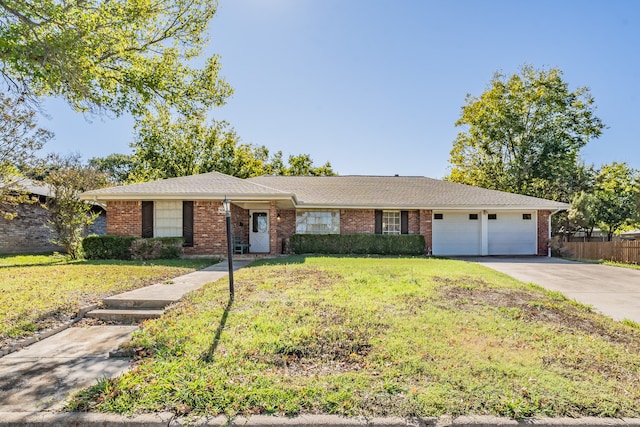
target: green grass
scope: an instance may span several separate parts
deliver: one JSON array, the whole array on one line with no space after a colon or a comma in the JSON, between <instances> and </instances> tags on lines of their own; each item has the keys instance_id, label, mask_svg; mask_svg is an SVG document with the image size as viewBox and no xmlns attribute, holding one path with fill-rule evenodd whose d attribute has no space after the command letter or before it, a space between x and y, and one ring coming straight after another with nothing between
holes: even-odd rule
<instances>
[{"instance_id":1,"label":"green grass","mask_svg":"<svg viewBox=\"0 0 640 427\"><path fill-rule=\"evenodd\" d=\"M226 278L197 291L163 318L148 322L129 344L140 360L130 372L80 392L66 409L108 411L121 413L171 411L177 414L235 415L316 413L366 416L423 416L487 414L517 418L536 416L573 416L636 417L640 415L640 331L634 323L615 322L555 293L521 283L480 265L461 261L418 258L294 257L258 263L236 273L236 300L229 304Z\"/></svg>"},{"instance_id":2,"label":"green grass","mask_svg":"<svg viewBox=\"0 0 640 427\"><path fill-rule=\"evenodd\" d=\"M565 258L569 260L580 262L594 264L600 264L607 265L624 268L636 269L640 269L640 264L626 263L608 260L591 260L587 259L569 258Z\"/></svg>"},{"instance_id":3,"label":"green grass","mask_svg":"<svg viewBox=\"0 0 640 427\"><path fill-rule=\"evenodd\" d=\"M37 331L74 317L80 307L98 302L103 297L159 282L203 267L214 263L212 259L137 261L69 261L64 257L56 255L18 255L0 257L0 348L14 339L30 336Z\"/></svg>"}]
</instances>

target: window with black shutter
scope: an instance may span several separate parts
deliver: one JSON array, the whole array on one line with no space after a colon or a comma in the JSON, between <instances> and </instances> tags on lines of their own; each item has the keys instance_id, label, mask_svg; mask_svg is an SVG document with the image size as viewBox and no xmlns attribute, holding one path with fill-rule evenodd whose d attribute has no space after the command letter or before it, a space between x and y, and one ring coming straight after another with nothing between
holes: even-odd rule
<instances>
[{"instance_id":1,"label":"window with black shutter","mask_svg":"<svg viewBox=\"0 0 640 427\"><path fill-rule=\"evenodd\" d=\"M142 238L152 238L154 234L154 201L142 201Z\"/></svg>"},{"instance_id":2,"label":"window with black shutter","mask_svg":"<svg viewBox=\"0 0 640 427\"><path fill-rule=\"evenodd\" d=\"M193 201L183 201L183 232L184 246L189 247L193 247L194 243L194 210Z\"/></svg>"}]
</instances>

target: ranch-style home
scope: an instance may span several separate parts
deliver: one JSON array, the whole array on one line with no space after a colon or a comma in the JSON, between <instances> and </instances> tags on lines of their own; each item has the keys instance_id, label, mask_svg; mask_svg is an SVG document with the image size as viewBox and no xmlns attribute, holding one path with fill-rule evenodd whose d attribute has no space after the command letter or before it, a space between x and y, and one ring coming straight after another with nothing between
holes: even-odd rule
<instances>
[{"instance_id":1,"label":"ranch-style home","mask_svg":"<svg viewBox=\"0 0 640 427\"><path fill-rule=\"evenodd\" d=\"M84 192L82 198L107 205L107 235L154 237L183 236L186 254L224 255L227 249L225 214L221 203L226 197L231 203L232 234L241 251L247 249L248 253L276 255L282 253L288 238L294 234L424 234L428 253L435 255L547 255L550 236L550 218L554 213L569 208L567 204L543 199L491 190L423 177L387 176L263 176L247 179L242 179L215 172Z\"/></svg>"}]
</instances>

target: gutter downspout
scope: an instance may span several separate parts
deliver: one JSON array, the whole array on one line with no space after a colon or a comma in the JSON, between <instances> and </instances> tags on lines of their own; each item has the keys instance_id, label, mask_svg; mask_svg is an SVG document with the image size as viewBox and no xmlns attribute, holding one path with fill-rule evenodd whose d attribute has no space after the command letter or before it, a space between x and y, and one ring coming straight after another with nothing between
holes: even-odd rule
<instances>
[{"instance_id":1,"label":"gutter downspout","mask_svg":"<svg viewBox=\"0 0 640 427\"><path fill-rule=\"evenodd\" d=\"M548 257L551 257L551 245L550 247L551 239L551 234L552 229L551 226L552 220L552 216L561 211L566 210L567 209L558 209L554 212L553 212L549 215L548 226Z\"/></svg>"}]
</instances>

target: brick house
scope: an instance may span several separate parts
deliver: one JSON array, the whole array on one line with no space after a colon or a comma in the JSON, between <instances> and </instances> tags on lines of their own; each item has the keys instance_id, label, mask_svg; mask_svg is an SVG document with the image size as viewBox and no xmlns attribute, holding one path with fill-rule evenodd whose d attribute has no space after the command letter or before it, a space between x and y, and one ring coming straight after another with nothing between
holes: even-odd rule
<instances>
[{"instance_id":1,"label":"brick house","mask_svg":"<svg viewBox=\"0 0 640 427\"><path fill-rule=\"evenodd\" d=\"M40 253L58 251L63 251L63 248L52 243L53 233L46 225L49 218L49 212L42 205L52 196L50 188L45 183L24 178L15 178L15 185L22 192L29 194L34 203L22 203L15 207L16 218L6 219L0 215L0 254L35 253ZM100 215L88 230L88 234L106 234L106 211L100 206L94 203L93 210Z\"/></svg>"},{"instance_id":2,"label":"brick house","mask_svg":"<svg viewBox=\"0 0 640 427\"><path fill-rule=\"evenodd\" d=\"M232 233L236 239L249 246L249 252L275 255L283 253L284 242L294 233L335 234L424 234L428 252L437 255L547 255L550 232L550 217L558 211L568 209L568 204L422 177L378 176L333 176L329 177L263 176L247 179L240 179L216 172L90 191L81 195L84 199L105 204L108 212L106 234L148 237L181 236L185 238L185 254L225 255L227 247L225 217L221 202L226 198L231 202Z\"/></svg>"}]
</instances>

